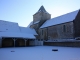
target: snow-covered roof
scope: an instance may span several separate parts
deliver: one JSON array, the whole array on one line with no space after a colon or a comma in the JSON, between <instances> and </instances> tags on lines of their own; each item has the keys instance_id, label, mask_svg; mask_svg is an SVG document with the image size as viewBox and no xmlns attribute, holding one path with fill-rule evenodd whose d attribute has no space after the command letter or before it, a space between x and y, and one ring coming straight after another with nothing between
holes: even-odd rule
<instances>
[{"instance_id":1,"label":"snow-covered roof","mask_svg":"<svg viewBox=\"0 0 80 60\"><path fill-rule=\"evenodd\" d=\"M40 22L40 20L37 21L32 24L36 24Z\"/></svg>"},{"instance_id":2,"label":"snow-covered roof","mask_svg":"<svg viewBox=\"0 0 80 60\"><path fill-rule=\"evenodd\" d=\"M11 32L0 32L0 37L6 37L19 38L24 38L35 39L35 36L32 34L21 33Z\"/></svg>"},{"instance_id":3,"label":"snow-covered roof","mask_svg":"<svg viewBox=\"0 0 80 60\"><path fill-rule=\"evenodd\" d=\"M22 33L30 34L37 35L36 31L33 29L29 27L20 27L21 34Z\"/></svg>"},{"instance_id":4,"label":"snow-covered roof","mask_svg":"<svg viewBox=\"0 0 80 60\"><path fill-rule=\"evenodd\" d=\"M46 21L40 28L42 28L50 26L59 24L69 22L74 20L79 11L80 10L75 10L77 11L74 11L70 13L57 17L51 19Z\"/></svg>"},{"instance_id":5,"label":"snow-covered roof","mask_svg":"<svg viewBox=\"0 0 80 60\"><path fill-rule=\"evenodd\" d=\"M39 20L35 22L31 21L33 22L29 22L31 23L26 27L29 27L34 24L36 24L40 22L40 20Z\"/></svg>"},{"instance_id":6,"label":"snow-covered roof","mask_svg":"<svg viewBox=\"0 0 80 60\"><path fill-rule=\"evenodd\" d=\"M35 30L28 27L29 28L25 27L21 27L17 24L19 23L10 22L2 20L0 20L0 36L3 37L14 37L27 38L35 38L34 35L38 35L37 34Z\"/></svg>"},{"instance_id":7,"label":"snow-covered roof","mask_svg":"<svg viewBox=\"0 0 80 60\"><path fill-rule=\"evenodd\" d=\"M27 27L30 27L33 23L33 21L31 22L30 23Z\"/></svg>"},{"instance_id":8,"label":"snow-covered roof","mask_svg":"<svg viewBox=\"0 0 80 60\"><path fill-rule=\"evenodd\" d=\"M10 22L2 20L0 20L0 32L20 32L20 30L18 24L19 23Z\"/></svg>"}]
</instances>

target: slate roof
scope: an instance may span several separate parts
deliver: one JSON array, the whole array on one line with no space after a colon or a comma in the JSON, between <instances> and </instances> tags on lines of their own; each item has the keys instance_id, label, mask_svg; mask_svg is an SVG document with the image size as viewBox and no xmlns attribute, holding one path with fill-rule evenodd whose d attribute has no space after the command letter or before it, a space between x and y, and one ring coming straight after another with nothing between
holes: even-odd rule
<instances>
[{"instance_id":1,"label":"slate roof","mask_svg":"<svg viewBox=\"0 0 80 60\"><path fill-rule=\"evenodd\" d=\"M49 14L45 9L43 5L39 8L39 9L35 14L39 12L43 12Z\"/></svg>"},{"instance_id":2,"label":"slate roof","mask_svg":"<svg viewBox=\"0 0 80 60\"><path fill-rule=\"evenodd\" d=\"M69 22L74 20L79 11L80 10L76 10L76 11L71 12L57 17L51 19L46 21L40 28L49 27L50 26L59 24Z\"/></svg>"}]
</instances>

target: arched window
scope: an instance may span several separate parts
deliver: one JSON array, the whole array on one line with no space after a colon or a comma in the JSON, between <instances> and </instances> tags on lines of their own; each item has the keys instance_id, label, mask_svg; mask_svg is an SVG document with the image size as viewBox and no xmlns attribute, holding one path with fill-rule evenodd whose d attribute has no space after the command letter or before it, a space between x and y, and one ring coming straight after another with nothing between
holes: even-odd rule
<instances>
[{"instance_id":1,"label":"arched window","mask_svg":"<svg viewBox=\"0 0 80 60\"><path fill-rule=\"evenodd\" d=\"M63 25L63 32L66 32L66 25Z\"/></svg>"},{"instance_id":2,"label":"arched window","mask_svg":"<svg viewBox=\"0 0 80 60\"><path fill-rule=\"evenodd\" d=\"M41 33L43 36L43 29Z\"/></svg>"}]
</instances>

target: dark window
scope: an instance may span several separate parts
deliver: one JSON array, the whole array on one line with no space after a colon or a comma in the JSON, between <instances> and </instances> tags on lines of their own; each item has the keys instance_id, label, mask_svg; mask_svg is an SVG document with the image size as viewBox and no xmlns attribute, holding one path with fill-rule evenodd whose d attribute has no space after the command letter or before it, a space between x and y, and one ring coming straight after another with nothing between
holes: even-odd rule
<instances>
[{"instance_id":1,"label":"dark window","mask_svg":"<svg viewBox=\"0 0 80 60\"><path fill-rule=\"evenodd\" d=\"M43 34L43 29L42 31L42 36Z\"/></svg>"},{"instance_id":2,"label":"dark window","mask_svg":"<svg viewBox=\"0 0 80 60\"><path fill-rule=\"evenodd\" d=\"M66 27L67 26L63 25L63 32L66 32Z\"/></svg>"}]
</instances>

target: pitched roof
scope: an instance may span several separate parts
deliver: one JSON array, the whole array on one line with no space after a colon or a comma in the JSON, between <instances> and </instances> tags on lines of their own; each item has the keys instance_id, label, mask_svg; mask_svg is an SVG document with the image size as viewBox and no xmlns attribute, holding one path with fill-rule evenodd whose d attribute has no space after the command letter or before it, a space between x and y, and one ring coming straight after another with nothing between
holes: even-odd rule
<instances>
[{"instance_id":1,"label":"pitched roof","mask_svg":"<svg viewBox=\"0 0 80 60\"><path fill-rule=\"evenodd\" d=\"M23 33L30 34L37 35L36 31L33 29L29 27L20 27L20 32Z\"/></svg>"},{"instance_id":2,"label":"pitched roof","mask_svg":"<svg viewBox=\"0 0 80 60\"><path fill-rule=\"evenodd\" d=\"M36 24L40 22L40 20L37 21L32 24Z\"/></svg>"},{"instance_id":3,"label":"pitched roof","mask_svg":"<svg viewBox=\"0 0 80 60\"><path fill-rule=\"evenodd\" d=\"M12 22L1 20L0 21L0 32L20 32L19 25L18 27L18 23Z\"/></svg>"},{"instance_id":4,"label":"pitched roof","mask_svg":"<svg viewBox=\"0 0 80 60\"><path fill-rule=\"evenodd\" d=\"M56 17L46 21L40 28L42 28L50 26L59 24L69 22L74 20L79 11L80 10L75 10L77 11L74 11L70 13L65 14L61 16Z\"/></svg>"},{"instance_id":5,"label":"pitched roof","mask_svg":"<svg viewBox=\"0 0 80 60\"><path fill-rule=\"evenodd\" d=\"M25 38L32 39L36 39L34 35L32 34L21 33L11 32L0 32L0 37L5 37L18 38Z\"/></svg>"},{"instance_id":6,"label":"pitched roof","mask_svg":"<svg viewBox=\"0 0 80 60\"><path fill-rule=\"evenodd\" d=\"M29 26L33 25L33 21L31 21L27 27L31 27Z\"/></svg>"},{"instance_id":7,"label":"pitched roof","mask_svg":"<svg viewBox=\"0 0 80 60\"><path fill-rule=\"evenodd\" d=\"M42 11L43 12L47 12L44 7L43 4L38 11L38 12Z\"/></svg>"},{"instance_id":8,"label":"pitched roof","mask_svg":"<svg viewBox=\"0 0 80 60\"><path fill-rule=\"evenodd\" d=\"M39 12L43 12L49 14L45 9L43 5L39 8L39 9L35 14Z\"/></svg>"},{"instance_id":9,"label":"pitched roof","mask_svg":"<svg viewBox=\"0 0 80 60\"><path fill-rule=\"evenodd\" d=\"M40 20L39 20L35 22L31 21L29 25L26 27L29 27L34 24L36 24L40 22Z\"/></svg>"},{"instance_id":10,"label":"pitched roof","mask_svg":"<svg viewBox=\"0 0 80 60\"><path fill-rule=\"evenodd\" d=\"M17 24L19 23L10 22L2 20L0 20L0 37L10 37L23 38L35 38L34 35L38 35L37 34L35 30L28 27L29 28L25 27L21 27Z\"/></svg>"}]
</instances>

